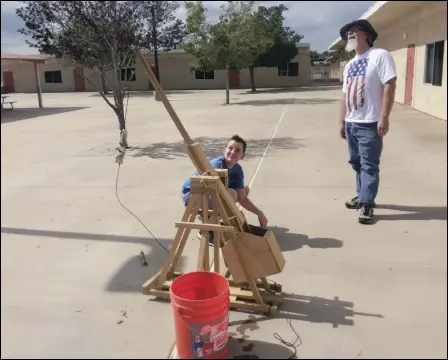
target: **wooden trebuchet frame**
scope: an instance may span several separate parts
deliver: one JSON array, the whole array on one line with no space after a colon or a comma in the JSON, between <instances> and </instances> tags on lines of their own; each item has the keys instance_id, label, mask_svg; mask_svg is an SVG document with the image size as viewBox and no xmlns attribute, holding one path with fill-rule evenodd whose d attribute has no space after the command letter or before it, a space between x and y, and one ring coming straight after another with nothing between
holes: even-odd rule
<instances>
[{"instance_id":1,"label":"wooden trebuchet frame","mask_svg":"<svg viewBox=\"0 0 448 360\"><path fill-rule=\"evenodd\" d=\"M169 299L169 290L172 283L182 273L176 272L176 268L192 229L201 230L201 241L197 265L197 271L210 271L209 244L209 232L213 232L214 240L214 271L220 273L220 249L228 239L232 239L239 262L246 276L247 284L237 284L229 278L230 298L231 308L273 315L281 301L281 285L277 284L270 285L266 278L254 279L251 275L250 270L243 258L243 254L235 238L237 232L250 232L250 227L243 214L237 207L227 188L227 173L213 168L210 164L200 144L193 142L165 94L150 67L141 53L136 49L136 57L142 64L157 94L183 138L189 156L200 175L191 177L191 197L180 222L175 224L177 229L175 237L167 258L159 271L142 286L143 293ZM195 223L197 216L202 215L202 223ZM209 210L210 199L212 206ZM225 276L229 277L229 270Z\"/></svg>"}]
</instances>

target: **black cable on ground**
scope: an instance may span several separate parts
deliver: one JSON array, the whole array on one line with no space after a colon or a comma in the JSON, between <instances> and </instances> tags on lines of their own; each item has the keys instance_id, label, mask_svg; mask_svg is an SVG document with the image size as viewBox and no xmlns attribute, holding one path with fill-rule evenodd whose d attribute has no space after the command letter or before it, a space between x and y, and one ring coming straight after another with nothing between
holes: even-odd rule
<instances>
[{"instance_id":1,"label":"black cable on ground","mask_svg":"<svg viewBox=\"0 0 448 360\"><path fill-rule=\"evenodd\" d=\"M116 182L115 186L116 190L116 197L120 205L138 221L141 223L141 224L154 239L160 247L164 249L168 254L169 252L160 242L154 235L146 225L130 210L124 205L123 204L120 199L118 193L118 184L120 169L120 164L118 164L118 169L116 178Z\"/></svg>"}]
</instances>

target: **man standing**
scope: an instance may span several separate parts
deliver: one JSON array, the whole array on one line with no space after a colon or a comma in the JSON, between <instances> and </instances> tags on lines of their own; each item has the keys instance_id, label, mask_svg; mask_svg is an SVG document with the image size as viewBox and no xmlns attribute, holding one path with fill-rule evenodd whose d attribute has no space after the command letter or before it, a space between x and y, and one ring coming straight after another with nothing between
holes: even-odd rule
<instances>
[{"instance_id":1,"label":"man standing","mask_svg":"<svg viewBox=\"0 0 448 360\"><path fill-rule=\"evenodd\" d=\"M344 70L340 117L340 136L347 140L349 152L349 162L356 174L356 186L357 196L345 203L347 208L360 210L358 221L362 224L372 223L373 218L373 211L379 186L379 171L380 159L383 147L383 137L389 132L389 117L394 101L397 74L394 61L390 53L383 49L376 48L372 45L379 35L367 20L356 20L342 27L340 33L341 38L347 42L345 50L349 52L355 51L355 57L349 61Z\"/></svg>"}]
</instances>

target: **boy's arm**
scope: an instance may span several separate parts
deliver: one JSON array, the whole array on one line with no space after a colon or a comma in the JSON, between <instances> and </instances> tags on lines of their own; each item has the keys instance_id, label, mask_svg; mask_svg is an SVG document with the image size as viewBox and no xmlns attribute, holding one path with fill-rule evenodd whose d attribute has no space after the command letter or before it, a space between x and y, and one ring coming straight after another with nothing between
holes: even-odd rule
<instances>
[{"instance_id":1,"label":"boy's arm","mask_svg":"<svg viewBox=\"0 0 448 360\"><path fill-rule=\"evenodd\" d=\"M243 187L242 189L237 189L237 200L242 207L258 216L258 219L260 223L260 226L265 227L266 227L268 221L263 212L247 197L246 191Z\"/></svg>"}]
</instances>

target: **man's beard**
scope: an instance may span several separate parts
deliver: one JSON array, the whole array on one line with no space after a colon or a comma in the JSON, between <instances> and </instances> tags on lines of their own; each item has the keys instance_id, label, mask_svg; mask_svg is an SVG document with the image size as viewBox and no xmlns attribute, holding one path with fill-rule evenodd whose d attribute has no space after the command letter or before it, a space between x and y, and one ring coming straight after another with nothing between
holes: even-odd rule
<instances>
[{"instance_id":1,"label":"man's beard","mask_svg":"<svg viewBox=\"0 0 448 360\"><path fill-rule=\"evenodd\" d=\"M349 39L345 47L345 51L349 53L353 51L357 48L358 42L356 38L351 38L353 39Z\"/></svg>"}]
</instances>

